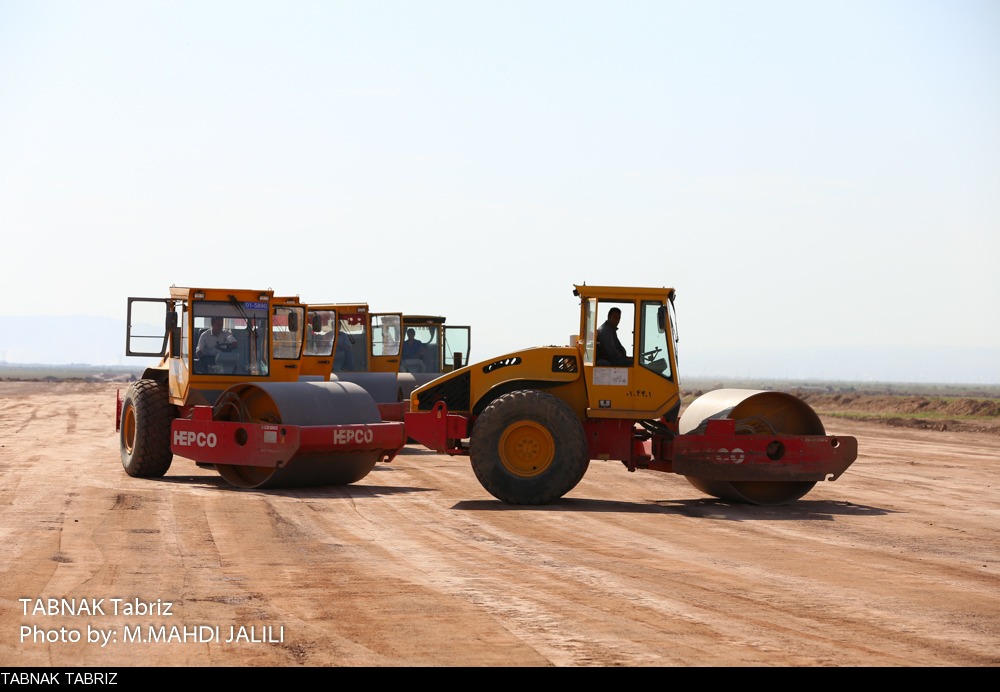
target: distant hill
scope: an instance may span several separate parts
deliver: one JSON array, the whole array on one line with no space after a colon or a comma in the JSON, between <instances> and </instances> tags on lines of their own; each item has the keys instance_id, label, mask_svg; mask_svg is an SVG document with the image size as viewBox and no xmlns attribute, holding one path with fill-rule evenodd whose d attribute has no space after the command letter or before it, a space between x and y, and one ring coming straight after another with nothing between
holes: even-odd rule
<instances>
[{"instance_id":1,"label":"distant hill","mask_svg":"<svg viewBox=\"0 0 1000 692\"><path fill-rule=\"evenodd\" d=\"M24 317L0 317L0 363L41 364L129 365L144 364L150 359L130 358L125 357L125 319L77 316L28 316Z\"/></svg>"},{"instance_id":2,"label":"distant hill","mask_svg":"<svg viewBox=\"0 0 1000 692\"><path fill-rule=\"evenodd\" d=\"M802 381L807 380L868 382L1000 384L1000 353L995 349L974 347L932 348L913 346L905 348L870 347L803 349L784 348L752 349L736 340L729 344L717 344L696 348L690 340L681 342L680 367L682 385L697 379L727 380L740 379ZM142 367L151 363L150 359L124 356L126 327L124 319L85 316L9 317L0 316L0 364L86 365L92 366ZM475 347L480 359L495 355L486 344ZM146 333L154 333L157 328L151 327Z\"/></svg>"}]
</instances>

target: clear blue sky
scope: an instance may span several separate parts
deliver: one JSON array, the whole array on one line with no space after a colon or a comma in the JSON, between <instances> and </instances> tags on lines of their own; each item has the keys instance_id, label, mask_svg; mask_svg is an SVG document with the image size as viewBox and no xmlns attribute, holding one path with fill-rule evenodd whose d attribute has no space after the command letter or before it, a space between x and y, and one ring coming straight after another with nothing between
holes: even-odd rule
<instances>
[{"instance_id":1,"label":"clear blue sky","mask_svg":"<svg viewBox=\"0 0 1000 692\"><path fill-rule=\"evenodd\" d=\"M317 302L365 300L376 310L445 314L451 323L472 324L474 360L534 345L564 343L577 327L572 283L674 286L681 329L682 373L1000 383L1000 3L995 0L681 1L399 1L297 2L0 0L0 227L3 239L3 315L87 315L124 318L127 296L165 296L170 284L270 288Z\"/></svg>"}]
</instances>

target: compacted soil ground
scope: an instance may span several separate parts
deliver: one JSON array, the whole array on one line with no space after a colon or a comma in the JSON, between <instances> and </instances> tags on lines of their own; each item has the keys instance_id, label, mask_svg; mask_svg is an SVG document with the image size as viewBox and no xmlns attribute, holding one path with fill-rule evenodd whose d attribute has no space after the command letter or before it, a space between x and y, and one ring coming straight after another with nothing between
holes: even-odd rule
<instances>
[{"instance_id":1,"label":"compacted soil ground","mask_svg":"<svg viewBox=\"0 0 1000 692\"><path fill-rule=\"evenodd\" d=\"M1000 435L988 425L969 431L942 422L868 422L837 416L837 405L814 401L829 434L857 436L860 457L838 480L820 483L802 499L784 508L735 505L703 495L679 475L648 471L629 472L620 462L593 462L581 483L561 501L538 507L506 507L482 490L466 459L438 455L412 445L352 486L269 491L236 490L214 471L177 457L164 479L129 478L122 470L114 421L117 383L0 381L0 668L22 670L35 667L298 666L650 667L655 666L817 667L821 666L994 667L1000 662Z\"/></svg>"}]
</instances>

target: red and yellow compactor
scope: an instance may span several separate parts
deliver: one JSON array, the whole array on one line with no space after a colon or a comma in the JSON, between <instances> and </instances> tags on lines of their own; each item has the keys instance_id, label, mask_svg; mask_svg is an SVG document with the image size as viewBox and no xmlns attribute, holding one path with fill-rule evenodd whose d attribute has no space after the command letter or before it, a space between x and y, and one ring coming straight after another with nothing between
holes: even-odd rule
<instances>
[{"instance_id":1,"label":"red and yellow compactor","mask_svg":"<svg viewBox=\"0 0 1000 692\"><path fill-rule=\"evenodd\" d=\"M728 501L765 505L782 505L801 499L819 481L836 479L857 459L857 439L826 434L820 418L805 402L787 393L765 390L725 389L710 391L682 408L677 361L677 333L673 289L575 285L574 294L580 301L579 334L571 345L529 348L458 368L413 390L405 418L408 437L439 453L469 456L476 476L488 493L509 504L545 504L570 492L583 477L591 460L620 460L629 471L643 469L680 474L701 492ZM612 310L621 313L617 332L625 354L605 353L598 332Z\"/></svg>"},{"instance_id":2,"label":"red and yellow compactor","mask_svg":"<svg viewBox=\"0 0 1000 692\"><path fill-rule=\"evenodd\" d=\"M125 355L160 358L117 398L116 429L120 437L121 461L127 474L139 478L160 477L167 473L175 455L215 468L227 482L242 489L349 484L364 478L380 461L389 463L406 443L403 421L384 421L373 397L358 384L323 377L304 376L303 367L307 307L294 298L275 297L272 291L171 287L169 298L129 298Z\"/></svg>"},{"instance_id":3,"label":"red and yellow compactor","mask_svg":"<svg viewBox=\"0 0 1000 692\"><path fill-rule=\"evenodd\" d=\"M827 434L819 417L803 400L779 391L724 389L708 392L682 408L677 361L677 333L673 289L578 285L573 288L580 302L579 334L569 346L539 346L462 366L456 357L453 367L414 388L403 406L398 379L399 315L393 314L378 323L375 349L367 338L364 347L393 365L392 391L377 398L358 382L342 379L334 362L341 335L333 327L352 314L345 304L329 304L313 311L296 298L277 297L270 291L171 287L169 298L129 298L126 355L159 358L117 401L122 465L131 477L160 477L167 473L175 454L217 469L226 481L240 489L349 484L364 478L379 461L390 462L409 440L443 454L468 456L475 475L488 493L508 504L546 504L566 495L580 482L592 460L619 460L629 471L648 470L681 474L699 491L724 500L762 505L784 505L805 496L819 480L835 480L857 459L857 439ZM605 353L600 327L612 311L621 315L617 331L625 354Z\"/></svg>"}]
</instances>

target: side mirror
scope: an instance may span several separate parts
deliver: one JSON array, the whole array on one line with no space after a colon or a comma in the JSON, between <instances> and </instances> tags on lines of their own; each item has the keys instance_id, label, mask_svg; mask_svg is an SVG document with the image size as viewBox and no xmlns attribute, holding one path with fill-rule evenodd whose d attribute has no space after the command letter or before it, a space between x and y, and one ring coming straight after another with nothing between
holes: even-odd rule
<instances>
[{"instance_id":1,"label":"side mirror","mask_svg":"<svg viewBox=\"0 0 1000 692\"><path fill-rule=\"evenodd\" d=\"M657 315L657 325L659 333L663 333L665 331L666 309L666 305L661 305L658 310Z\"/></svg>"},{"instance_id":2,"label":"side mirror","mask_svg":"<svg viewBox=\"0 0 1000 692\"><path fill-rule=\"evenodd\" d=\"M299 331L298 318L298 313L293 311L288 313L288 327L289 331L294 333Z\"/></svg>"}]
</instances>

